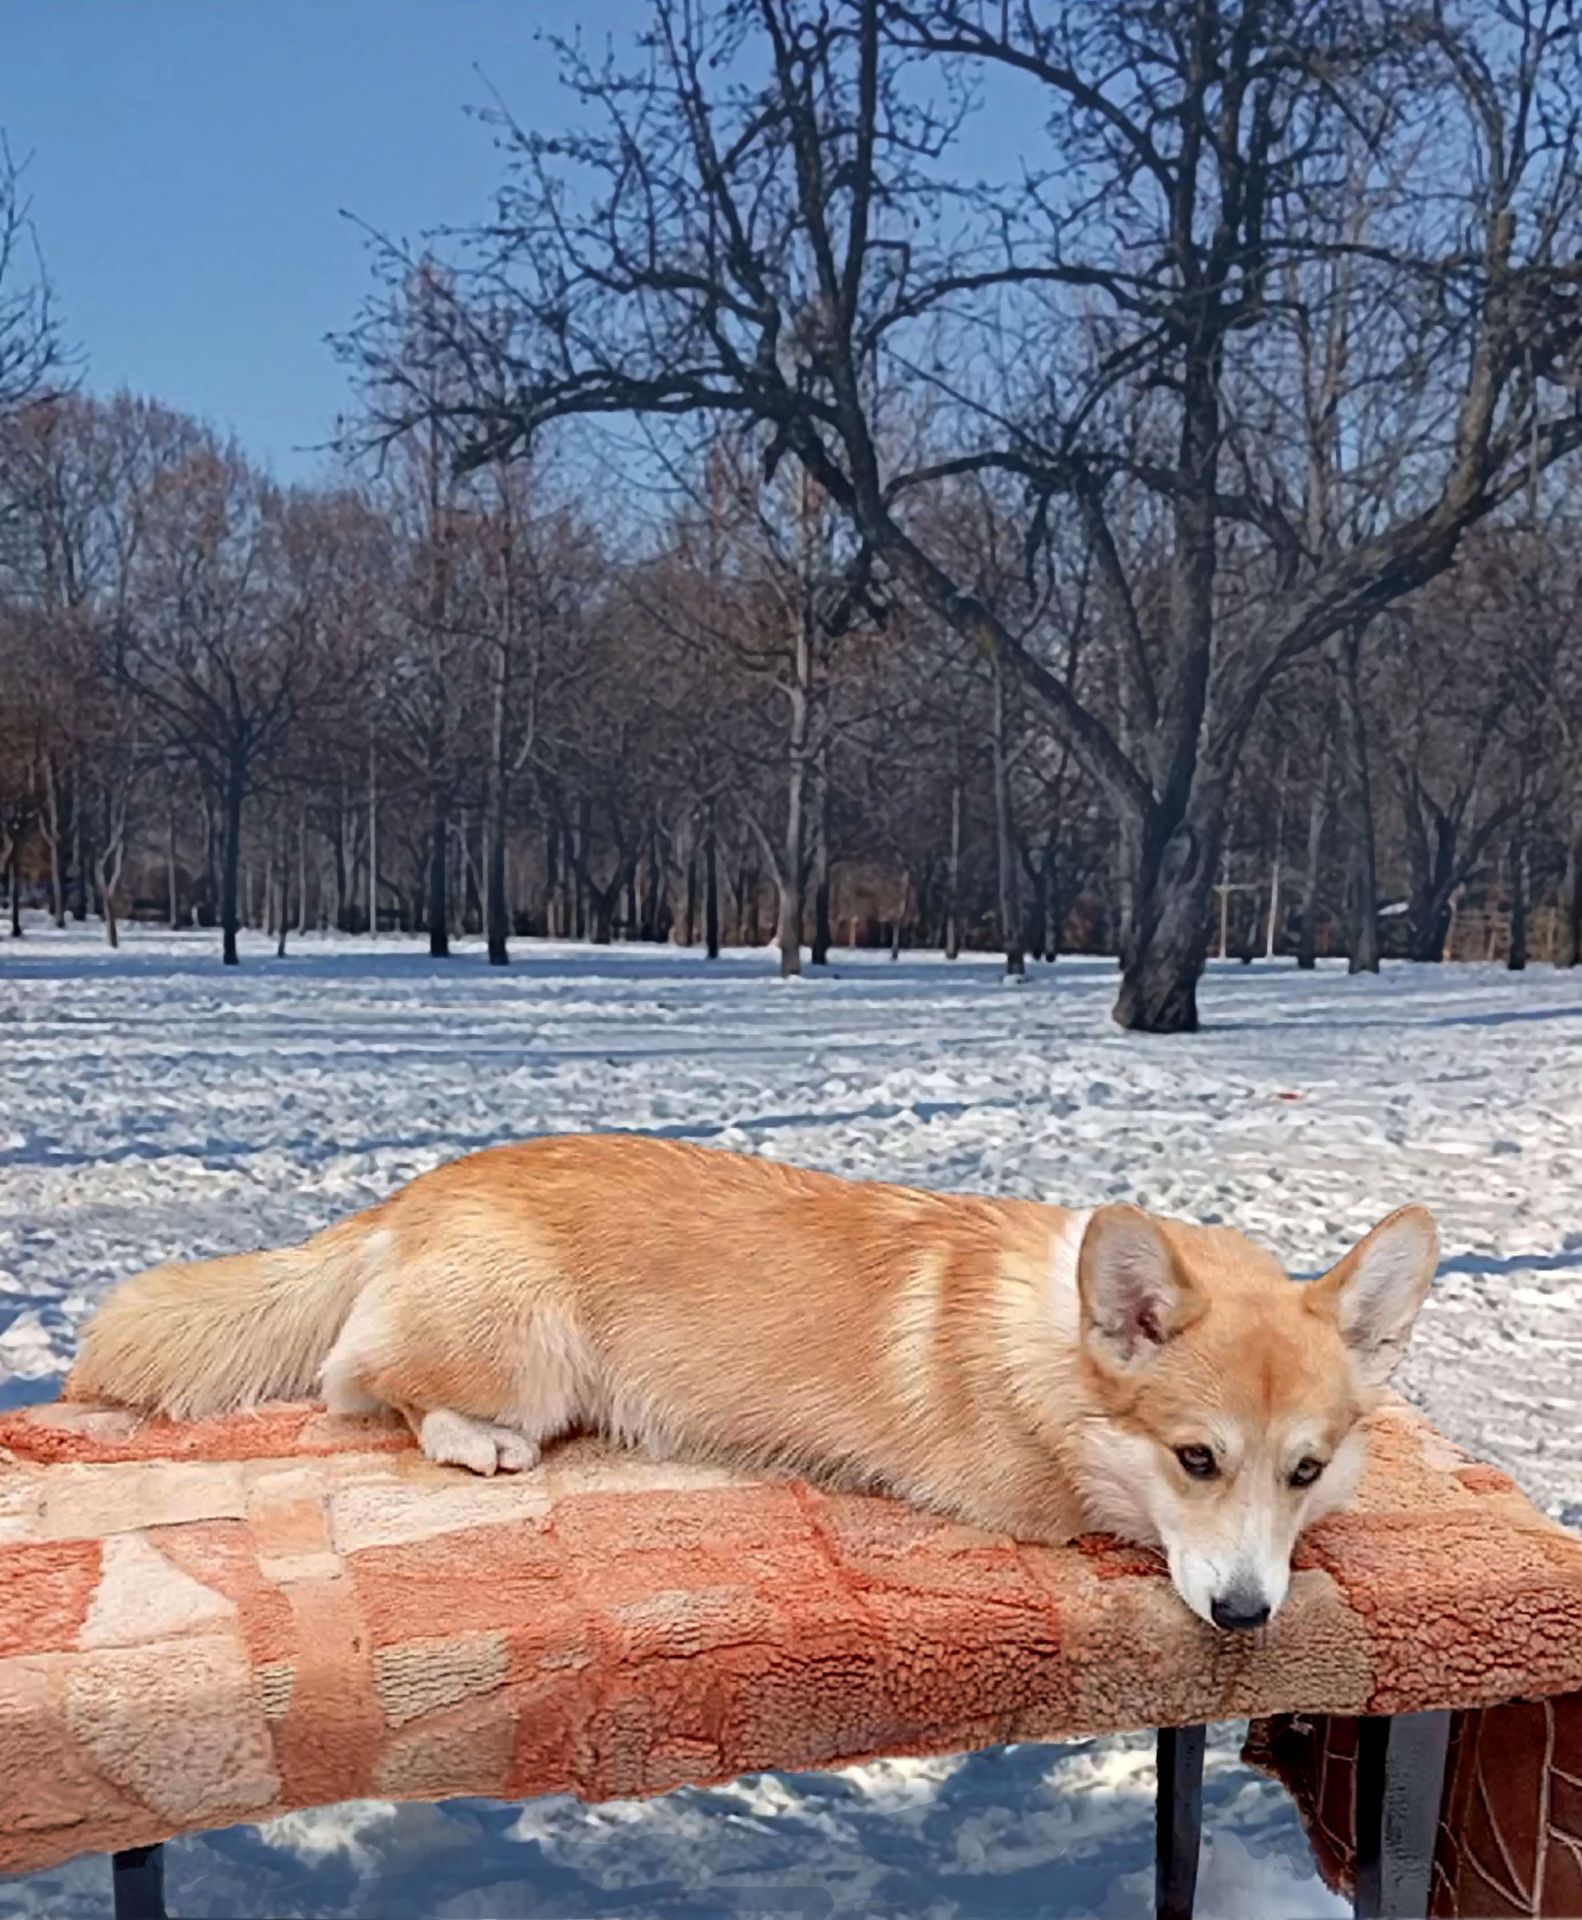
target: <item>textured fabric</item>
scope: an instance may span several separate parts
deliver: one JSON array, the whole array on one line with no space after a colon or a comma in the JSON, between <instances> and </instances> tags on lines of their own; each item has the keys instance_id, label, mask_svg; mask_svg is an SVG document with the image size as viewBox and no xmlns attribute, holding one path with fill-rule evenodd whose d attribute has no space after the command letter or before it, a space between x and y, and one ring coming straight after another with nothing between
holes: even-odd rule
<instances>
[{"instance_id":1,"label":"textured fabric","mask_svg":"<svg viewBox=\"0 0 1582 1920\"><path fill-rule=\"evenodd\" d=\"M1574 1920L1582 1913L1582 1693L1467 1711L1454 1717L1435 1860L1430 1913L1442 1920ZM1244 1758L1284 1782L1297 1802L1321 1870L1331 1886L1351 1892L1355 1865L1355 1719L1303 1716L1257 1721L1250 1730Z\"/></svg>"},{"instance_id":2,"label":"textured fabric","mask_svg":"<svg viewBox=\"0 0 1582 1920\"><path fill-rule=\"evenodd\" d=\"M293 1407L182 1427L61 1404L0 1420L0 1867L12 1870L345 1798L645 1794L758 1769L834 1765L865 1757L1248 1715L1345 1715L1567 1695L1582 1687L1582 1545L1535 1511L1503 1474L1469 1461L1400 1407L1377 1417L1372 1466L1355 1511L1323 1523L1302 1546L1289 1602L1269 1633L1222 1636L1187 1613L1153 1555L1095 1538L1058 1550L1028 1548L886 1501L641 1459L582 1441L552 1451L534 1474L485 1480L425 1462L397 1429Z\"/></svg>"}]
</instances>

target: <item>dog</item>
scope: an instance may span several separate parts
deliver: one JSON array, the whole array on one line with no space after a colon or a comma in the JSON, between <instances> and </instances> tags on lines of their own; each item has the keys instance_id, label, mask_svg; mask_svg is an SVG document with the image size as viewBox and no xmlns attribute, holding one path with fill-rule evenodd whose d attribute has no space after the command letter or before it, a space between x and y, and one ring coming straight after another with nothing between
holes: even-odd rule
<instances>
[{"instance_id":1,"label":"dog","mask_svg":"<svg viewBox=\"0 0 1582 1920\"><path fill-rule=\"evenodd\" d=\"M116 1289L86 1326L67 1392L192 1419L320 1390L331 1413L400 1412L429 1458L484 1474L531 1469L554 1436L589 1429L657 1454L787 1471L892 1494L1025 1541L1056 1544L1096 1529L1163 1551L1180 1598L1221 1630L1260 1628L1282 1605L1299 1532L1350 1499L1365 1459L1364 1417L1399 1360L1438 1261L1435 1223L1418 1205L1395 1211L1319 1279L1299 1284L1243 1235L1108 1204L1089 1211L852 1181L716 1149L613 1133L555 1137L483 1150L420 1176L389 1198L289 1249L153 1268Z\"/></svg>"}]
</instances>

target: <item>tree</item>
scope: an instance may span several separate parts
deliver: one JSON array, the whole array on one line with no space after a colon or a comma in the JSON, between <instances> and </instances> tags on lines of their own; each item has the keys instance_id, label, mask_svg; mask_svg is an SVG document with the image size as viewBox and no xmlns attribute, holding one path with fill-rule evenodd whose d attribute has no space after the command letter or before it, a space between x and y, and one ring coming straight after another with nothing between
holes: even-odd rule
<instances>
[{"instance_id":1,"label":"tree","mask_svg":"<svg viewBox=\"0 0 1582 1920\"><path fill-rule=\"evenodd\" d=\"M827 506L803 470L791 486L757 488L750 470L751 450L720 438L707 451L701 496L676 529L679 555L701 555L711 591L705 596L669 593L675 582L660 572L642 602L646 615L660 630L741 682L753 681L769 694L759 725L737 725L732 734L748 751L736 771L737 808L764 855L777 892L776 942L782 979L801 974L806 893L813 859L829 851L816 817L827 801L833 602L840 597Z\"/></svg>"},{"instance_id":2,"label":"tree","mask_svg":"<svg viewBox=\"0 0 1582 1920\"><path fill-rule=\"evenodd\" d=\"M1505 755L1508 724L1516 712L1523 681L1514 669L1520 646L1507 638L1498 610L1508 585L1503 557L1484 539L1472 544L1455 574L1436 584L1391 620L1380 642L1374 708L1393 774L1405 853L1408 957L1421 962L1439 961L1445 951L1454 900L1519 809L1518 789ZM1364 702L1359 691L1351 699L1360 729ZM1445 652L1455 658L1456 671L1445 672Z\"/></svg>"},{"instance_id":3,"label":"tree","mask_svg":"<svg viewBox=\"0 0 1582 1920\"><path fill-rule=\"evenodd\" d=\"M1381 959L1375 822L1366 710L1362 690L1363 631L1355 623L1339 636L1335 652L1342 791L1344 795L1347 872L1345 878L1348 969L1351 973L1378 973Z\"/></svg>"},{"instance_id":4,"label":"tree","mask_svg":"<svg viewBox=\"0 0 1582 1920\"><path fill-rule=\"evenodd\" d=\"M37 639L36 624L2 607L0 622L0 882L5 888L12 938L21 938L24 931L21 915L21 858L23 846L38 818L39 796L35 774L39 741L47 735L47 719L30 662Z\"/></svg>"},{"instance_id":5,"label":"tree","mask_svg":"<svg viewBox=\"0 0 1582 1920\"><path fill-rule=\"evenodd\" d=\"M133 589L109 626L108 643L114 675L138 697L174 752L198 766L210 793L218 796L222 829L220 914L225 964L238 963L239 883L244 807L259 765L281 745L295 716L313 651L313 607L301 594L281 589L278 567L289 528L289 503L251 470L239 452L156 408L146 414L149 480L132 535L138 547Z\"/></svg>"},{"instance_id":6,"label":"tree","mask_svg":"<svg viewBox=\"0 0 1582 1920\"><path fill-rule=\"evenodd\" d=\"M1557 650L1551 679L1542 690L1558 750L1559 771L1553 803L1557 837L1561 843L1562 877L1559 891L1558 934L1555 956L1557 965L1568 968L1582 965L1582 647L1578 647L1576 613L1582 604L1573 562L1561 575L1564 595L1560 610L1570 617L1565 628L1569 645ZM1553 607L1554 601L1546 594L1546 605Z\"/></svg>"},{"instance_id":7,"label":"tree","mask_svg":"<svg viewBox=\"0 0 1582 1920\"><path fill-rule=\"evenodd\" d=\"M507 856L513 795L525 772L538 768L540 733L547 713L577 671L574 649L566 644L573 625L572 607L590 594L597 571L597 549L587 528L567 505L554 501L541 486L535 494L527 467L502 463L480 481L488 481L474 528L483 545L481 601L482 636L486 652L490 719L486 766L485 930L490 964L507 965L511 918Z\"/></svg>"},{"instance_id":8,"label":"tree","mask_svg":"<svg viewBox=\"0 0 1582 1920\"><path fill-rule=\"evenodd\" d=\"M15 160L4 135L0 133L0 419L40 399L64 376L66 358L53 307L51 293L32 229L23 182L24 167ZM0 516L6 505L0 497Z\"/></svg>"},{"instance_id":9,"label":"tree","mask_svg":"<svg viewBox=\"0 0 1582 1920\"><path fill-rule=\"evenodd\" d=\"M1097 0L1049 7L970 0L731 0L708 10L657 0L639 66L593 65L575 43L561 47L567 79L599 122L559 138L506 127L515 167L467 265L425 311L419 377L390 381L389 312L375 312L357 342L398 423L446 392L442 410L475 465L523 450L550 421L623 413L731 416L763 425L771 453L801 461L893 581L1035 690L1084 771L1105 793L1133 853L1119 1021L1146 1031L1193 1029L1213 877L1235 770L1268 688L1300 658L1445 569L1466 529L1501 506L1524 474L1582 443L1576 408L1579 30L1560 0L1422 8L1402 0ZM1041 537L1066 515L1088 529L1123 653L1120 715L1078 695L970 591L921 532L917 507L965 472L998 473L1023 487ZM1301 434L1267 435L1297 412L1292 284L1310 337L1324 337L1326 299L1393 315L1367 405L1409 454L1376 527L1315 552L1299 520ZM1018 180L961 185L975 89L997 102L1028 88L1055 150ZM1353 239L1342 191L1360 140L1370 175L1399 178L1404 189ZM1119 487L1138 490L1158 525L1159 553L1140 574L1111 524ZM887 433L897 390L933 398L932 444ZM1349 284L1316 270L1344 254L1356 263Z\"/></svg>"}]
</instances>

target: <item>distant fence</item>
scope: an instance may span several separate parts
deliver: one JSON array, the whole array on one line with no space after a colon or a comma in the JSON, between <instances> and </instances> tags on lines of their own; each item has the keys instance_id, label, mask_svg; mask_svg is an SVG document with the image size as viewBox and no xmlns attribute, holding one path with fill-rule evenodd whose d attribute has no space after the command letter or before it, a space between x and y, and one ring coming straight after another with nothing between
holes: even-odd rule
<instances>
[{"instance_id":1,"label":"distant fence","mask_svg":"<svg viewBox=\"0 0 1582 1920\"><path fill-rule=\"evenodd\" d=\"M1510 955L1511 917L1503 910L1453 908L1443 951L1444 959L1460 961L1505 961ZM1559 949L1561 918L1557 906L1535 908L1528 915L1527 947L1529 960L1553 963Z\"/></svg>"},{"instance_id":2,"label":"distant fence","mask_svg":"<svg viewBox=\"0 0 1582 1920\"><path fill-rule=\"evenodd\" d=\"M1277 894L1274 915L1270 912L1270 886L1265 880L1218 883L1210 949L1222 959L1293 953L1300 942L1300 926L1295 909L1284 909ZM1511 951L1511 915L1507 905L1468 906L1453 898L1440 959L1461 962L1506 962ZM1555 963L1562 941L1562 910L1552 903L1530 908L1527 917L1527 958L1534 963ZM1385 957L1406 957L1407 924L1403 908L1393 907L1380 914L1380 938ZM1331 914L1320 911L1315 930L1314 951L1323 956L1343 955L1347 950L1346 927Z\"/></svg>"}]
</instances>

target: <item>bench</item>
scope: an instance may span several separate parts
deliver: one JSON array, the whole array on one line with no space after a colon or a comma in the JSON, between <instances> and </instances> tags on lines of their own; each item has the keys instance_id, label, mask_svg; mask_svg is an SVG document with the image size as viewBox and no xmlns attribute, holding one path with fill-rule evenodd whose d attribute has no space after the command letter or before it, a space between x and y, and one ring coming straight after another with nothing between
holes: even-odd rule
<instances>
[{"instance_id":1,"label":"bench","mask_svg":"<svg viewBox=\"0 0 1582 1920\"><path fill-rule=\"evenodd\" d=\"M1582 1914L1582 1543L1538 1513L1503 1473L1466 1458L1399 1403L1375 1416L1372 1464L1355 1510L1322 1523L1303 1543L1288 1605L1267 1634L1221 1635L1186 1612L1154 1555L1098 1537L1055 1550L1016 1545L893 1502L634 1457L582 1440L554 1450L535 1474L485 1481L422 1460L402 1429L293 1406L184 1427L64 1402L0 1419L0 1870L25 1873L88 1851L112 1854L117 1915L144 1920L163 1912L161 1843L172 1836L355 1798L633 1797L765 1769L798 1769L1149 1727L1159 1729L1158 1912L1190 1915L1197 1867L1205 1722L1249 1717L1248 1758L1292 1789L1330 1883L1352 1890L1359 1914Z\"/></svg>"}]
</instances>

